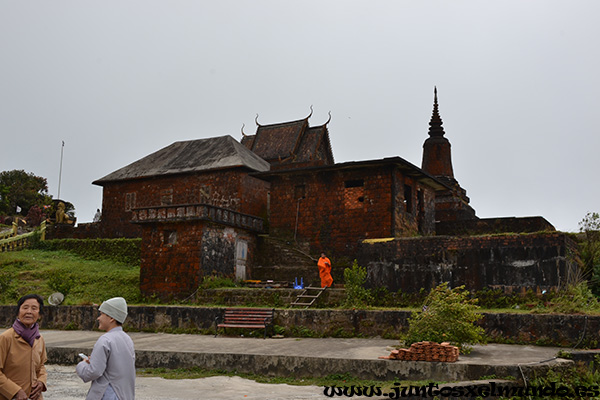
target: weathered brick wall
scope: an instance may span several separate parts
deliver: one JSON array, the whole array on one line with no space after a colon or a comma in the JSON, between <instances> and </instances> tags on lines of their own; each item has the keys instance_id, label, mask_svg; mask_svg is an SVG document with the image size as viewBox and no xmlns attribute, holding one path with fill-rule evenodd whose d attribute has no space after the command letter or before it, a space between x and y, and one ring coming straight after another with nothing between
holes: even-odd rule
<instances>
[{"instance_id":1,"label":"weathered brick wall","mask_svg":"<svg viewBox=\"0 0 600 400\"><path fill-rule=\"evenodd\" d=\"M140 227L130 223L132 215L131 208L156 206L172 204L191 204L204 203L251 215L260 216L266 215L266 208L268 188L268 183L247 175L246 171L240 168L202 173L198 174L164 176L156 178L108 183L104 186L103 193L102 228L106 235L113 237L141 237L141 231Z\"/></svg>"},{"instance_id":2,"label":"weathered brick wall","mask_svg":"<svg viewBox=\"0 0 600 400\"><path fill-rule=\"evenodd\" d=\"M130 222L131 218L131 210L126 209L126 198L127 194L140 192L143 188L143 183L140 181L124 182L107 184L103 187L102 206L102 221L101 219L102 230L106 233L106 237L141 237L141 229ZM143 199L141 193L139 198Z\"/></svg>"},{"instance_id":3,"label":"weathered brick wall","mask_svg":"<svg viewBox=\"0 0 600 400\"><path fill-rule=\"evenodd\" d=\"M393 175L393 188L396 188L395 192L393 208L395 211L393 215L394 220L393 231L391 237L413 236L417 234L428 235L435 235L435 192L428 187L409 177L403 176L398 170ZM410 186L410 191L408 194L404 189L405 185Z\"/></svg>"},{"instance_id":4,"label":"weathered brick wall","mask_svg":"<svg viewBox=\"0 0 600 400\"><path fill-rule=\"evenodd\" d=\"M203 232L203 223L177 223L166 225L148 224L143 226L141 251L140 290L146 296L156 296L161 298L178 297L191 294L198 287L200 280L200 270L201 240Z\"/></svg>"},{"instance_id":5,"label":"weathered brick wall","mask_svg":"<svg viewBox=\"0 0 600 400\"><path fill-rule=\"evenodd\" d=\"M146 296L156 296L163 299L182 298L189 296L198 288L204 276L213 275L235 278L235 271L237 259L236 248L238 241L245 241L247 245L247 257L245 261L247 268L247 275L251 274L251 267L256 249L256 242L255 235L250 234L243 230L219 225L204 221L182 221L157 224L153 223L143 224L143 232L141 254L140 283L140 290Z\"/></svg>"},{"instance_id":6,"label":"weathered brick wall","mask_svg":"<svg viewBox=\"0 0 600 400\"><path fill-rule=\"evenodd\" d=\"M251 176L242 174L241 177L240 194L240 201L241 205L240 212L251 215L261 217L266 219L267 215L267 198L270 187L269 183Z\"/></svg>"},{"instance_id":7,"label":"weathered brick wall","mask_svg":"<svg viewBox=\"0 0 600 400\"><path fill-rule=\"evenodd\" d=\"M565 233L555 233L519 235L465 237L443 237L403 238L392 241L362 245L357 258L360 265L365 266L368 272L368 282L370 287L384 287L394 291L415 292L422 288L429 289L443 282L449 282L452 287L465 284L468 289L479 290L488 287L500 287L506 290L547 289L566 283L568 279L573 277L578 267L574 242Z\"/></svg>"},{"instance_id":8,"label":"weathered brick wall","mask_svg":"<svg viewBox=\"0 0 600 400\"><path fill-rule=\"evenodd\" d=\"M271 234L292 236L296 232L298 237L309 241L312 253L317 254L322 250L332 254L347 255L355 250L360 239L378 238L417 234L420 222L424 232L429 233L433 231L433 192L428 187L420 186L390 166L373 168L329 170L312 172L304 171L293 174L275 176L271 183L270 222ZM411 213L405 211L404 184L412 185ZM422 204L423 212L429 214L419 222L417 214L419 204ZM419 203L418 196L419 188L424 192L424 201ZM305 196L298 200L300 191Z\"/></svg>"}]
</instances>

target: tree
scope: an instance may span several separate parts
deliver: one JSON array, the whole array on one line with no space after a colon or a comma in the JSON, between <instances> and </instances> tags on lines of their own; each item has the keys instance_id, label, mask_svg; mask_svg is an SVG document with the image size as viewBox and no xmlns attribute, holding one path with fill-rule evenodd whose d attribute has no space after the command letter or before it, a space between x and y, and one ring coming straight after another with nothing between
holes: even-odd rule
<instances>
[{"instance_id":1,"label":"tree","mask_svg":"<svg viewBox=\"0 0 600 400\"><path fill-rule=\"evenodd\" d=\"M41 209L37 205L33 205L29 210L26 217L27 224L30 226L35 227L41 224L41 223L45 218L45 216Z\"/></svg>"},{"instance_id":2,"label":"tree","mask_svg":"<svg viewBox=\"0 0 600 400\"><path fill-rule=\"evenodd\" d=\"M460 347L462 352L466 353L470 351L469 344L485 343L484 329L474 323L483 317L478 311L477 299L470 299L468 292L463 285L450 290L447 281L431 290L424 303L422 312L413 312L409 320L409 328L405 338L405 344L410 344L422 341L449 342Z\"/></svg>"},{"instance_id":3,"label":"tree","mask_svg":"<svg viewBox=\"0 0 600 400\"><path fill-rule=\"evenodd\" d=\"M41 206L51 204L51 196L48 195L48 187L46 178L37 176L32 173L28 173L23 170L13 170L0 172L0 214L11 215L15 214L18 206L22 212L26 214L32 206Z\"/></svg>"},{"instance_id":4,"label":"tree","mask_svg":"<svg viewBox=\"0 0 600 400\"><path fill-rule=\"evenodd\" d=\"M588 212L584 218L579 223L580 232L586 235L580 245L580 253L583 264L583 277L590 282L589 287L596 295L600 295L600 215L596 212Z\"/></svg>"}]
</instances>

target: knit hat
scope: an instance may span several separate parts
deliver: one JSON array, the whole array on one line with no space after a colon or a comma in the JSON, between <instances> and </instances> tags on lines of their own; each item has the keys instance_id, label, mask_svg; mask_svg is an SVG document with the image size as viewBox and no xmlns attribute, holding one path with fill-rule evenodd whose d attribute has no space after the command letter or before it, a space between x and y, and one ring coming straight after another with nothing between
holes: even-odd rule
<instances>
[{"instance_id":1,"label":"knit hat","mask_svg":"<svg viewBox=\"0 0 600 400\"><path fill-rule=\"evenodd\" d=\"M99 311L109 316L122 324L124 322L127 316L127 303L123 297L116 297L107 300L102 303L99 308Z\"/></svg>"}]
</instances>

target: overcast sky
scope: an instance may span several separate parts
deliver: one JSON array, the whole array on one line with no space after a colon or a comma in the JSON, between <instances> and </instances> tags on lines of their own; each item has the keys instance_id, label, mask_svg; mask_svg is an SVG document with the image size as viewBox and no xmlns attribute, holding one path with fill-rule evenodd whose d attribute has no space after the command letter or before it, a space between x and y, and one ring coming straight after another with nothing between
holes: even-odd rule
<instances>
[{"instance_id":1,"label":"overcast sky","mask_svg":"<svg viewBox=\"0 0 600 400\"><path fill-rule=\"evenodd\" d=\"M0 1L0 131L2 135L0 171L19 169L47 178L51 196L58 197L62 140L65 144L59 197L74 203L78 222L89 222L102 201L102 189L91 182L176 141L230 135L240 141L242 124L247 135L255 133L255 114L262 125L305 118L314 107L311 126L325 123L331 110L330 135L336 163L399 156L419 166L433 106L433 87L438 87L439 107L447 138L451 141L455 177L468 194L479 217L543 216L561 231L578 231L578 223L588 211L600 211L598 110L600 94L600 0L558 0L351 1L141 0L99 1Z\"/></svg>"}]
</instances>

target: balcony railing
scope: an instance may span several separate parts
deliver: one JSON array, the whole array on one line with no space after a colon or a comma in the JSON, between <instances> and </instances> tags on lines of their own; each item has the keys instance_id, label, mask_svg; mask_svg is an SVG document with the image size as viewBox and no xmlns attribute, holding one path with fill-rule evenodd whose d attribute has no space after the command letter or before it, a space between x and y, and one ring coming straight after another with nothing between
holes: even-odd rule
<instances>
[{"instance_id":1,"label":"balcony railing","mask_svg":"<svg viewBox=\"0 0 600 400\"><path fill-rule=\"evenodd\" d=\"M227 209L206 204L190 204L188 205L174 205L134 208L132 211L132 217L131 222L137 223L176 222L181 221L204 220L258 232L263 232L263 220L258 217L240 213Z\"/></svg>"}]
</instances>

